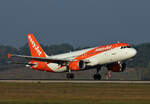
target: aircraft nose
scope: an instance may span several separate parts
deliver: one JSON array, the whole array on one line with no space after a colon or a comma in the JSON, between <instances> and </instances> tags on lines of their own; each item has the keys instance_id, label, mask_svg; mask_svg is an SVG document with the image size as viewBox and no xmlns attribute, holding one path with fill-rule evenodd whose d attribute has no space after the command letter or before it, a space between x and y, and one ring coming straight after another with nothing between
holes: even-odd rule
<instances>
[{"instance_id":1,"label":"aircraft nose","mask_svg":"<svg viewBox=\"0 0 150 104\"><path fill-rule=\"evenodd\" d=\"M135 48L131 48L130 50L130 54L132 58L133 57L137 54L137 50Z\"/></svg>"}]
</instances>

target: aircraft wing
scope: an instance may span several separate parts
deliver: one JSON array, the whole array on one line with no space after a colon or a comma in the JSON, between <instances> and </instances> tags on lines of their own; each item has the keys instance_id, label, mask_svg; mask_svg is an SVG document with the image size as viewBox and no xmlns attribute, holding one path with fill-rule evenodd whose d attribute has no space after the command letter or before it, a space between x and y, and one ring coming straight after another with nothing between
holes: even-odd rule
<instances>
[{"instance_id":1,"label":"aircraft wing","mask_svg":"<svg viewBox=\"0 0 150 104\"><path fill-rule=\"evenodd\" d=\"M49 62L53 63L62 64L69 62L76 61L75 59L65 59L67 58L63 59L52 58L48 57L49 58L41 57L35 57L31 56L19 55L12 54L8 54L8 58L15 57L25 58L29 60L33 60L45 62ZM85 60L84 61L84 62L89 63L89 61Z\"/></svg>"}]
</instances>

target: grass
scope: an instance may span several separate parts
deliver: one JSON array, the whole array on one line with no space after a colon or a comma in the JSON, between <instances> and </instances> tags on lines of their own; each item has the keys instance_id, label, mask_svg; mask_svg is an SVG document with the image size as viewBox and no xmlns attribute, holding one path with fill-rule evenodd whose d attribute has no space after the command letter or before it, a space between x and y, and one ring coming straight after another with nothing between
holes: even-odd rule
<instances>
[{"instance_id":1,"label":"grass","mask_svg":"<svg viewBox=\"0 0 150 104\"><path fill-rule=\"evenodd\" d=\"M90 84L60 83L0 83L0 104L150 104L150 84Z\"/></svg>"}]
</instances>

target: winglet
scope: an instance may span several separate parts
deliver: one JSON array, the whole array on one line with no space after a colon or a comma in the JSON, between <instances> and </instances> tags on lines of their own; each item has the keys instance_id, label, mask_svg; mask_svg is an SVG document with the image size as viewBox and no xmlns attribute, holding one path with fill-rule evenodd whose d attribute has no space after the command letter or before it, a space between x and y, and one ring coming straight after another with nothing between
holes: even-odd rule
<instances>
[{"instance_id":1,"label":"winglet","mask_svg":"<svg viewBox=\"0 0 150 104\"><path fill-rule=\"evenodd\" d=\"M8 59L10 59L12 55L9 53L8 54Z\"/></svg>"}]
</instances>

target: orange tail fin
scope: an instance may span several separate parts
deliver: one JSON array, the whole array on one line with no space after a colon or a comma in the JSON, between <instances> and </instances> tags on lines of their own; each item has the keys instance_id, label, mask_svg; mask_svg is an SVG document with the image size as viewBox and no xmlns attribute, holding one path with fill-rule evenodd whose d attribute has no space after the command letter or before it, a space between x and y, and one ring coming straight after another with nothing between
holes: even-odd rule
<instances>
[{"instance_id":1,"label":"orange tail fin","mask_svg":"<svg viewBox=\"0 0 150 104\"><path fill-rule=\"evenodd\" d=\"M33 34L28 34L27 36L30 49L31 55L31 56L38 57L46 57L47 55L46 54L39 44L35 38Z\"/></svg>"}]
</instances>

